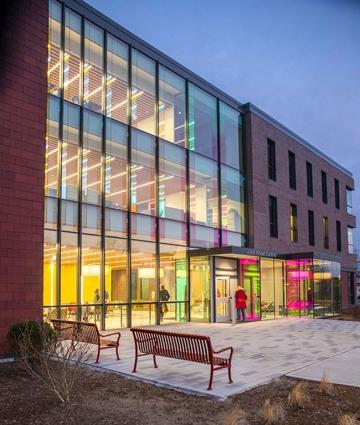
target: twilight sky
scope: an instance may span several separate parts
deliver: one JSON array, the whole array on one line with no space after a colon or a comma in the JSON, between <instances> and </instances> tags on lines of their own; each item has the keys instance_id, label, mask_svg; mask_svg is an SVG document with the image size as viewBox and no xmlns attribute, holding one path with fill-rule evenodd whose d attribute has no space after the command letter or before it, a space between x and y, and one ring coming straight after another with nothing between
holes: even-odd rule
<instances>
[{"instance_id":1,"label":"twilight sky","mask_svg":"<svg viewBox=\"0 0 360 425\"><path fill-rule=\"evenodd\" d=\"M353 172L359 189L354 195L353 202L360 226L360 0L354 0L139 0L87 0L88 3L126 28L243 103L252 102ZM360 231L357 231L357 245L360 249Z\"/></svg>"}]
</instances>

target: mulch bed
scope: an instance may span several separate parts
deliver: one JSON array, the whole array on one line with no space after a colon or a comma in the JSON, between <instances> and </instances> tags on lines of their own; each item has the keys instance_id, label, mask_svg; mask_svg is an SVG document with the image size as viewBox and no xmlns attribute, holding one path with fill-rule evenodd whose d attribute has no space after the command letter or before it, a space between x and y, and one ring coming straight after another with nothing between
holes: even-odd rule
<instances>
[{"instance_id":1,"label":"mulch bed","mask_svg":"<svg viewBox=\"0 0 360 425\"><path fill-rule=\"evenodd\" d=\"M346 414L356 414L360 420L360 388L341 386L334 386L333 392L329 395L320 393L318 382L307 382L307 391L309 399L302 408L288 408L287 401L289 390L299 381L288 378L282 378L268 384L238 395L222 402L205 397L191 396L113 374L94 371L81 378L81 383L77 385L71 403L65 406L37 382L12 364L0 364L0 424L49 425L61 424L72 425L103 424L110 425L141 424L213 424L236 425L231 413L239 409L245 412L249 425L263 425L264 421L259 418L259 410L266 399L281 402L286 409L286 424L295 425L338 425L339 416Z\"/></svg>"}]
</instances>

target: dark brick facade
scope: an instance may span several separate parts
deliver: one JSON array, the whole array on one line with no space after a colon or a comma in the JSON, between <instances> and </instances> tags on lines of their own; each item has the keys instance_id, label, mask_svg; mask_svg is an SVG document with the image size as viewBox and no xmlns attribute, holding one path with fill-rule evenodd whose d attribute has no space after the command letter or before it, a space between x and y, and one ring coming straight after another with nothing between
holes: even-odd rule
<instances>
[{"instance_id":1,"label":"dark brick facade","mask_svg":"<svg viewBox=\"0 0 360 425\"><path fill-rule=\"evenodd\" d=\"M345 271L356 271L356 256L348 254L347 235L347 225L355 227L355 217L346 212L346 187L354 188L354 182L352 178L271 123L256 113L248 111L245 116L246 130L246 150L248 178L249 222L249 243L250 247L284 253L318 252L341 258L343 299L346 304L348 286ZM278 238L270 238L269 229L269 215L268 202L269 194L277 198L278 212ZM276 143L277 180L273 181L268 178L268 164L267 141L268 137ZM298 226L298 242L290 242L290 203L297 204ZM289 175L288 154L289 150L295 153L297 190L289 189ZM315 246L310 246L308 240L308 210L313 210L315 218ZM307 195L306 161L311 162L313 169L313 198ZM324 249L323 241L322 220L323 215L329 218L329 249ZM322 201L321 174L322 169L327 173L327 183L328 201L326 205ZM336 238L336 220L341 221L341 233L342 239L341 252L337 251ZM335 200L334 179L339 180L340 190L340 209L336 209Z\"/></svg>"},{"instance_id":2,"label":"dark brick facade","mask_svg":"<svg viewBox=\"0 0 360 425\"><path fill-rule=\"evenodd\" d=\"M44 192L44 164L46 113L48 8L48 0L8 0L1 4L0 49L1 56L0 67L0 354L7 351L5 336L11 323L19 320L40 318L42 303L42 280Z\"/></svg>"}]
</instances>

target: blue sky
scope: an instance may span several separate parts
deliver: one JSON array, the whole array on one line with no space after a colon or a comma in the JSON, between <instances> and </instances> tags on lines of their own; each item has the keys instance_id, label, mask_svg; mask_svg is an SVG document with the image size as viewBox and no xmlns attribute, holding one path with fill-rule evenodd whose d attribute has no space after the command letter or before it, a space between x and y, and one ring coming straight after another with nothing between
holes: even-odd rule
<instances>
[{"instance_id":1,"label":"blue sky","mask_svg":"<svg viewBox=\"0 0 360 425\"><path fill-rule=\"evenodd\" d=\"M355 178L360 185L360 0L183 0L179 1L163 0L88 0L87 2L126 28L240 101L252 102L353 172ZM360 221L360 186L353 198L355 211ZM357 231L357 244L360 249L360 231Z\"/></svg>"}]
</instances>

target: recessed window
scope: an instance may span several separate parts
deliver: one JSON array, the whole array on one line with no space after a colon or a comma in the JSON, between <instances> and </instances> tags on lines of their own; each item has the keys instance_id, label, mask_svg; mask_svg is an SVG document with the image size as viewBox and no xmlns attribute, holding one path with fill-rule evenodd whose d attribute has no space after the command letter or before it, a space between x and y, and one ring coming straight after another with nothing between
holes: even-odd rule
<instances>
[{"instance_id":1,"label":"recessed window","mask_svg":"<svg viewBox=\"0 0 360 425\"><path fill-rule=\"evenodd\" d=\"M306 162L306 166L307 182L307 194L309 197L313 197L313 176L312 165L310 162Z\"/></svg>"},{"instance_id":2,"label":"recessed window","mask_svg":"<svg viewBox=\"0 0 360 425\"><path fill-rule=\"evenodd\" d=\"M322 202L326 204L327 204L328 200L327 191L327 174L323 171L321 171L321 175L322 191Z\"/></svg>"},{"instance_id":3,"label":"recessed window","mask_svg":"<svg viewBox=\"0 0 360 425\"><path fill-rule=\"evenodd\" d=\"M269 213L270 237L277 238L278 236L278 227L277 206L277 198L272 196L269 196Z\"/></svg>"},{"instance_id":4,"label":"recessed window","mask_svg":"<svg viewBox=\"0 0 360 425\"><path fill-rule=\"evenodd\" d=\"M288 153L289 171L289 187L292 189L296 190L296 168L295 155L293 152L289 151Z\"/></svg>"},{"instance_id":5,"label":"recessed window","mask_svg":"<svg viewBox=\"0 0 360 425\"><path fill-rule=\"evenodd\" d=\"M341 252L341 225L340 221L336 221L336 235L337 247L337 251Z\"/></svg>"},{"instance_id":6,"label":"recessed window","mask_svg":"<svg viewBox=\"0 0 360 425\"><path fill-rule=\"evenodd\" d=\"M314 213L312 210L308 210L308 237L310 247L315 245L315 237L314 218Z\"/></svg>"},{"instance_id":7,"label":"recessed window","mask_svg":"<svg viewBox=\"0 0 360 425\"><path fill-rule=\"evenodd\" d=\"M294 204L290 204L290 239L292 242L296 242L298 241L298 237L297 218L297 206Z\"/></svg>"},{"instance_id":8,"label":"recessed window","mask_svg":"<svg viewBox=\"0 0 360 425\"><path fill-rule=\"evenodd\" d=\"M336 179L334 179L334 185L335 201L335 205L336 209L340 209L340 198L339 185L339 181Z\"/></svg>"},{"instance_id":9,"label":"recessed window","mask_svg":"<svg viewBox=\"0 0 360 425\"><path fill-rule=\"evenodd\" d=\"M354 254L354 240L353 233L354 229L352 227L348 226L347 230L348 242L348 253L350 254Z\"/></svg>"},{"instance_id":10,"label":"recessed window","mask_svg":"<svg viewBox=\"0 0 360 425\"><path fill-rule=\"evenodd\" d=\"M328 221L328 217L323 217L323 222L322 220L323 228L323 244L325 249L329 249L329 234Z\"/></svg>"},{"instance_id":11,"label":"recessed window","mask_svg":"<svg viewBox=\"0 0 360 425\"><path fill-rule=\"evenodd\" d=\"M272 140L268 139L267 141L268 161L268 178L271 180L276 181L276 153L275 142Z\"/></svg>"}]
</instances>

